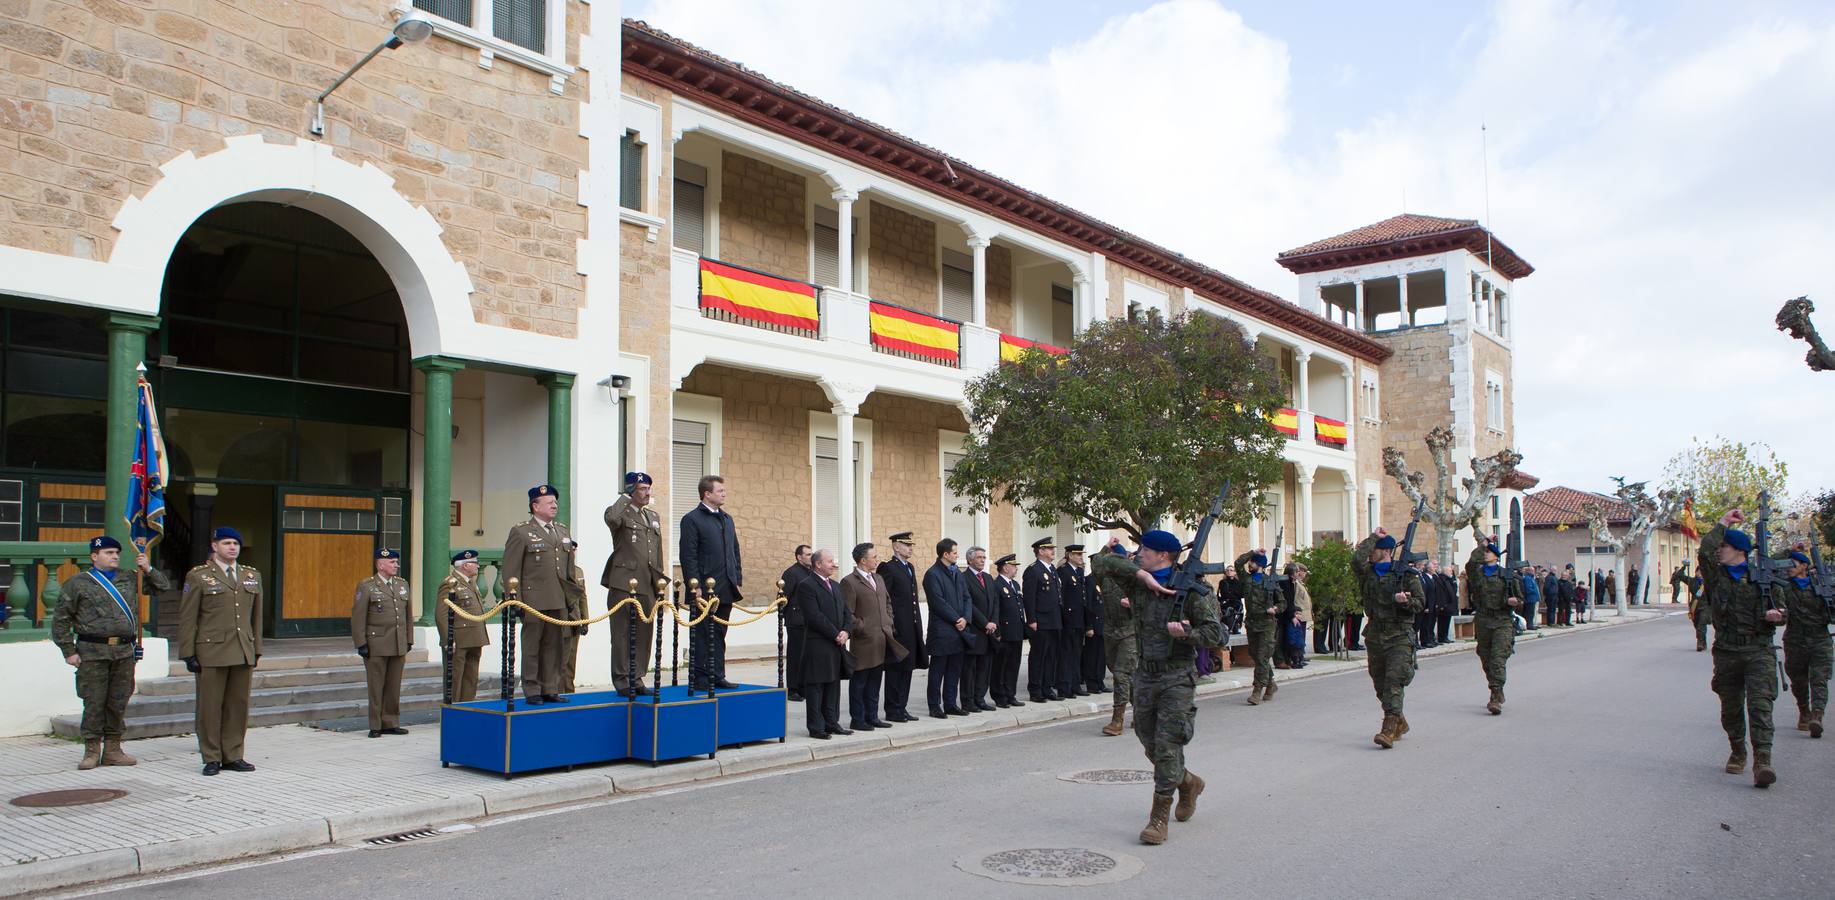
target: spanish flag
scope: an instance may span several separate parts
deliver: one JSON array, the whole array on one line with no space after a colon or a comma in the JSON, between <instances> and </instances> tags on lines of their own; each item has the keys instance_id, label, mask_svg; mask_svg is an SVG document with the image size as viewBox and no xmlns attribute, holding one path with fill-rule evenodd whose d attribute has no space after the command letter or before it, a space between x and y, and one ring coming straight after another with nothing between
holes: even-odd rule
<instances>
[{"instance_id":1,"label":"spanish flag","mask_svg":"<svg viewBox=\"0 0 1835 900\"><path fill-rule=\"evenodd\" d=\"M700 262L701 307L720 309L737 317L781 326L815 331L820 324L815 286L806 283L784 279L703 258Z\"/></svg>"},{"instance_id":2,"label":"spanish flag","mask_svg":"<svg viewBox=\"0 0 1835 900\"><path fill-rule=\"evenodd\" d=\"M1000 362L1005 363L1018 361L1028 349L1036 349L1052 355L1067 355L1069 350L1041 342L1032 341L1003 333L1000 339Z\"/></svg>"},{"instance_id":3,"label":"spanish flag","mask_svg":"<svg viewBox=\"0 0 1835 900\"><path fill-rule=\"evenodd\" d=\"M1281 408L1269 418L1271 422L1277 431L1290 436L1298 437L1298 424L1297 411L1290 408Z\"/></svg>"},{"instance_id":4,"label":"spanish flag","mask_svg":"<svg viewBox=\"0 0 1835 900\"><path fill-rule=\"evenodd\" d=\"M1692 497L1684 501L1683 509L1680 515L1678 524L1686 537L1691 540L1700 540L1700 523L1696 517Z\"/></svg>"},{"instance_id":5,"label":"spanish flag","mask_svg":"<svg viewBox=\"0 0 1835 900\"><path fill-rule=\"evenodd\" d=\"M875 301L869 304L871 341L875 345L952 364L959 360L959 326L952 321Z\"/></svg>"},{"instance_id":6,"label":"spanish flag","mask_svg":"<svg viewBox=\"0 0 1835 900\"><path fill-rule=\"evenodd\" d=\"M1315 415L1315 430L1318 440L1327 443L1339 445L1345 445L1348 441L1348 433L1346 423L1341 421Z\"/></svg>"}]
</instances>

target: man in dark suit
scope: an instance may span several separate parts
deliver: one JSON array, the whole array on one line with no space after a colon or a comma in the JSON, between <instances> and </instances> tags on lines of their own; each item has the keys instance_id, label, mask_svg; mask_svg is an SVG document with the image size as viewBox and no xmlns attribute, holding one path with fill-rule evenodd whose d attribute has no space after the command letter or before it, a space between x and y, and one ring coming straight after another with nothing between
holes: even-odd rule
<instances>
[{"instance_id":1,"label":"man in dark suit","mask_svg":"<svg viewBox=\"0 0 1835 900\"><path fill-rule=\"evenodd\" d=\"M1460 587L1457 577L1449 566L1440 570L1437 574L1437 579L1442 582L1441 604L1435 608L1435 643L1451 643L1453 639L1451 631L1453 617L1460 612Z\"/></svg>"},{"instance_id":2,"label":"man in dark suit","mask_svg":"<svg viewBox=\"0 0 1835 900\"><path fill-rule=\"evenodd\" d=\"M1417 648L1426 649L1436 646L1434 639L1434 612L1439 602L1439 593L1441 585L1437 577L1437 563L1431 559L1421 566L1421 581L1426 597L1421 611L1414 614L1413 622Z\"/></svg>"},{"instance_id":3,"label":"man in dark suit","mask_svg":"<svg viewBox=\"0 0 1835 900\"><path fill-rule=\"evenodd\" d=\"M1560 597L1560 577L1554 569L1545 567L1538 567L1543 569L1542 586L1543 607L1542 612L1544 626L1553 627L1556 623L1556 618Z\"/></svg>"},{"instance_id":4,"label":"man in dark suit","mask_svg":"<svg viewBox=\"0 0 1835 900\"><path fill-rule=\"evenodd\" d=\"M968 630L973 613L964 582L956 563L959 557L958 542L945 537L936 544L937 559L924 575L923 587L929 613L926 643L930 664L927 682L927 697L930 716L941 719L949 715L964 716L970 714L959 703L961 673L971 634Z\"/></svg>"},{"instance_id":5,"label":"man in dark suit","mask_svg":"<svg viewBox=\"0 0 1835 900\"><path fill-rule=\"evenodd\" d=\"M1058 655L1059 675L1057 681L1058 692L1066 698L1090 695L1082 680L1083 651L1088 634L1085 612L1087 605L1088 586L1083 567L1084 547L1080 544L1070 544L1065 547L1066 561L1056 569L1060 591L1060 624Z\"/></svg>"},{"instance_id":6,"label":"man in dark suit","mask_svg":"<svg viewBox=\"0 0 1835 900\"><path fill-rule=\"evenodd\" d=\"M850 727L855 730L871 730L891 727L891 723L879 718L880 691L886 663L908 653L894 638L891 605L885 582L874 573L879 564L876 546L865 542L852 549L855 570L840 580L841 595L851 618L849 650L854 654L854 671L849 680Z\"/></svg>"},{"instance_id":7,"label":"man in dark suit","mask_svg":"<svg viewBox=\"0 0 1835 900\"><path fill-rule=\"evenodd\" d=\"M721 475L707 475L700 479L698 486L701 502L684 516L680 527L679 560L684 580L704 590L705 579L714 578L715 616L730 619L732 604L743 598L738 589L744 584L735 521L723 508L727 500L727 489ZM725 689L735 686L725 678L726 627L709 616L691 630L690 651L690 685L693 690L704 691L714 687ZM692 609L690 615L699 615L699 609Z\"/></svg>"},{"instance_id":8,"label":"man in dark suit","mask_svg":"<svg viewBox=\"0 0 1835 900\"><path fill-rule=\"evenodd\" d=\"M794 551L795 562L783 572L780 579L786 604L780 613L780 627L784 629L786 636L786 683L788 700L795 702L803 699L800 692L801 684L800 672L803 640L806 632L795 602L796 590L802 581L813 574L810 564L811 547L806 544L799 544Z\"/></svg>"},{"instance_id":9,"label":"man in dark suit","mask_svg":"<svg viewBox=\"0 0 1835 900\"><path fill-rule=\"evenodd\" d=\"M811 557L813 573L799 584L797 598L808 634L804 644L803 665L806 725L811 737L824 741L834 734L853 734L851 730L841 726L839 718L840 681L844 675L843 657L850 635L847 629L851 620L839 590L832 580L838 568L833 550L816 550Z\"/></svg>"},{"instance_id":10,"label":"man in dark suit","mask_svg":"<svg viewBox=\"0 0 1835 900\"><path fill-rule=\"evenodd\" d=\"M967 554L969 569L964 576L972 612L969 631L974 638L965 661L961 706L971 711L992 711L996 709L989 699L998 639L997 635L1000 610L995 578L986 572L987 551L980 547L972 547Z\"/></svg>"},{"instance_id":11,"label":"man in dark suit","mask_svg":"<svg viewBox=\"0 0 1835 900\"><path fill-rule=\"evenodd\" d=\"M911 532L900 532L890 536L893 557L881 563L876 573L885 582L892 606L895 641L910 651L902 661L887 660L884 686L886 718L894 723L918 721L908 710L910 687L914 669L928 667L915 570L909 561L913 551L913 537Z\"/></svg>"},{"instance_id":12,"label":"man in dark suit","mask_svg":"<svg viewBox=\"0 0 1835 900\"><path fill-rule=\"evenodd\" d=\"M1017 699L1017 687L1021 656L1028 632L1024 607L1022 586L1014 579L1018 572L1016 556L1010 553L996 561L997 577L994 584L999 613L996 631L994 671L990 688L997 709L1023 705L1027 702Z\"/></svg>"},{"instance_id":13,"label":"man in dark suit","mask_svg":"<svg viewBox=\"0 0 1835 900\"><path fill-rule=\"evenodd\" d=\"M1030 649L1028 672L1029 698L1035 702L1063 699L1056 688L1059 677L1057 651L1062 624L1060 584L1053 566L1056 549L1054 539L1046 536L1031 544L1035 558L1022 575L1022 589Z\"/></svg>"}]
</instances>

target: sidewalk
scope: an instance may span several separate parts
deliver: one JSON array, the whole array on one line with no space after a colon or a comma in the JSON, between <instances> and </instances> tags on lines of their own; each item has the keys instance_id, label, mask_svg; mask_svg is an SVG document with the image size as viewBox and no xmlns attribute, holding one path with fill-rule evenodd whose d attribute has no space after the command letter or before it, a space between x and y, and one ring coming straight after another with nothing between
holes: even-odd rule
<instances>
[{"instance_id":1,"label":"sidewalk","mask_svg":"<svg viewBox=\"0 0 1835 900\"><path fill-rule=\"evenodd\" d=\"M1104 694L944 720L929 719L826 741L810 740L802 727L803 705L790 703L788 741L724 749L715 758L661 764L623 763L504 779L488 773L438 766L438 725L415 726L409 736L369 739L363 732L343 733L290 725L256 729L248 737L248 758L259 771L202 778L192 736L141 739L126 746L141 764L76 772L81 745L48 737L0 739L0 784L6 799L46 791L92 788L124 789L127 796L107 802L60 808L23 808L0 802L0 897L405 832L538 807L605 798L613 795L1037 725L1055 720L1106 716L1113 699ZM1605 614L1592 624L1523 634L1518 640L1536 640L1677 615L1675 607L1633 609L1623 621ZM1304 670L1277 672L1282 683L1363 669L1363 661L1315 657ZM1214 684L1200 686L1200 697L1246 689L1253 673L1238 667L1218 674ZM775 684L775 664L769 661L732 667L734 679ZM1470 651L1470 641L1422 651L1423 658Z\"/></svg>"}]
</instances>

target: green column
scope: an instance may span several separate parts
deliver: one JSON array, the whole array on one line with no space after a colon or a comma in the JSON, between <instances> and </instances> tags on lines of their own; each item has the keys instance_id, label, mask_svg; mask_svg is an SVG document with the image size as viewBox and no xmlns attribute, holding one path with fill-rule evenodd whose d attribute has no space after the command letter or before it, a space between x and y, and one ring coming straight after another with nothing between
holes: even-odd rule
<instances>
[{"instance_id":1,"label":"green column","mask_svg":"<svg viewBox=\"0 0 1835 900\"><path fill-rule=\"evenodd\" d=\"M558 502L558 521L570 526L571 489L571 389L576 376L560 373L549 373L539 377L537 382L547 387L548 397L547 472L548 482L556 489Z\"/></svg>"},{"instance_id":2,"label":"green column","mask_svg":"<svg viewBox=\"0 0 1835 900\"><path fill-rule=\"evenodd\" d=\"M435 592L450 565L451 437L452 421L452 380L454 374L465 369L462 361L444 357L426 357L412 363L424 374L424 396L422 482L422 538L419 550L421 565L421 612L418 625L433 626Z\"/></svg>"},{"instance_id":3,"label":"green column","mask_svg":"<svg viewBox=\"0 0 1835 900\"><path fill-rule=\"evenodd\" d=\"M145 361L147 337L159 326L158 318L113 312L106 320L108 351L106 418L107 422L104 519L108 533L114 536L126 547L129 542L129 531L125 517L131 474L133 447L137 432L137 398L138 366Z\"/></svg>"}]
</instances>

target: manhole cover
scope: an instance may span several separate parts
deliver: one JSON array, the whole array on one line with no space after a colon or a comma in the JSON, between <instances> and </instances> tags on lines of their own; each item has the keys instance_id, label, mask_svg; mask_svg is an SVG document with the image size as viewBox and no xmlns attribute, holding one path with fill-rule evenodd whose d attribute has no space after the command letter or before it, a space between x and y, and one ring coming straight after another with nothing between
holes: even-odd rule
<instances>
[{"instance_id":1,"label":"manhole cover","mask_svg":"<svg viewBox=\"0 0 1835 900\"><path fill-rule=\"evenodd\" d=\"M1077 772L1058 776L1061 780L1085 784L1136 784L1151 783L1155 777L1151 770L1121 769L1098 769Z\"/></svg>"},{"instance_id":2,"label":"manhole cover","mask_svg":"<svg viewBox=\"0 0 1835 900\"><path fill-rule=\"evenodd\" d=\"M1031 848L1007 850L985 855L974 854L957 860L956 866L966 872L999 881L1018 884L1075 886L1109 884L1119 882L1138 874L1143 867L1142 861L1135 857L1080 848Z\"/></svg>"},{"instance_id":3,"label":"manhole cover","mask_svg":"<svg viewBox=\"0 0 1835 900\"><path fill-rule=\"evenodd\" d=\"M14 798L9 802L14 806L30 808L45 808L66 807L107 802L127 796L129 792L119 789L92 788L54 791L24 795Z\"/></svg>"}]
</instances>

